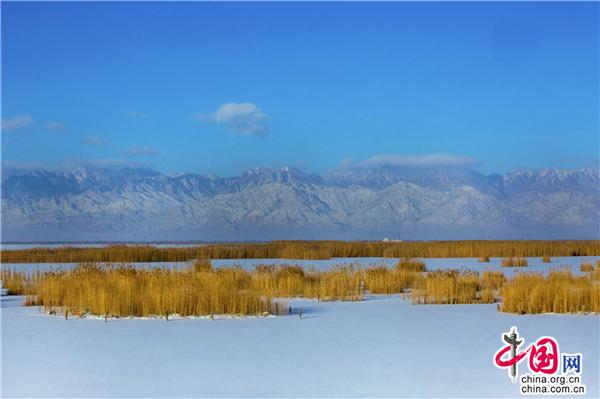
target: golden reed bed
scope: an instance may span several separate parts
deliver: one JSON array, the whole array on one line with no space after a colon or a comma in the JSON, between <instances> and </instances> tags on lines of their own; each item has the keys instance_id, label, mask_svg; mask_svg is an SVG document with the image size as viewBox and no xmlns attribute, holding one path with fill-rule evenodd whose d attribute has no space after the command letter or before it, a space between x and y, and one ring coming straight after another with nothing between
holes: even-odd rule
<instances>
[{"instance_id":1,"label":"golden reed bed","mask_svg":"<svg viewBox=\"0 0 600 399\"><path fill-rule=\"evenodd\" d=\"M404 293L411 296L414 304L460 304L501 302L500 311L515 313L570 313L589 312L600 313L600 261L590 269L584 264L588 272L582 276L574 276L569 269L552 269L546 277L542 273L520 272L508 280L501 271L441 270L426 272L423 261L407 258L400 260L395 268L383 266L360 267L356 265L341 265L329 270L319 271L294 265L259 265L251 272L238 267L212 268L210 260L198 260L192 266L180 269L157 268L137 268L123 264L119 265L83 263L70 270L28 273L2 269L2 282L10 293L27 295L26 304L43 306L48 311L123 317L128 316L166 316L176 314L183 316L199 316L219 314L250 315L287 313L288 309L282 298L301 297L324 301L360 301L367 294L393 294Z\"/></svg>"},{"instance_id":2,"label":"golden reed bed","mask_svg":"<svg viewBox=\"0 0 600 399\"><path fill-rule=\"evenodd\" d=\"M446 241L424 242L322 241L276 241L264 243L226 243L189 247L158 248L153 246L129 245L118 245L95 248L77 248L73 247L51 248L38 248L18 250L1 250L0 257L2 263L49 263L72 262L152 262L185 261L204 258L211 259L281 258L288 259L325 259L341 257L387 257L398 258L407 257L430 258L478 258L485 259L491 257L534 257L567 256L600 256L600 240L592 241Z\"/></svg>"}]
</instances>

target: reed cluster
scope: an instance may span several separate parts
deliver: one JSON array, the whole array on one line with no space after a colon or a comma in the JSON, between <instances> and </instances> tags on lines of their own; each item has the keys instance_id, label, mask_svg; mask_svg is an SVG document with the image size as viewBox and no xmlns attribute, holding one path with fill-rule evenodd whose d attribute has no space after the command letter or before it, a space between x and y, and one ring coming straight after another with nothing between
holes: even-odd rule
<instances>
[{"instance_id":1,"label":"reed cluster","mask_svg":"<svg viewBox=\"0 0 600 399\"><path fill-rule=\"evenodd\" d=\"M253 289L251 275L239 267L223 268L214 270L174 269L159 268L145 269L123 265L117 266L90 264L80 264L71 270L46 272L35 286L34 295L28 300L29 304L44 306L47 311L59 309L72 314L90 314L122 317L127 316L167 316L174 314L185 316L198 316L220 314L245 315L259 315L265 312L276 313L279 309L271 298Z\"/></svg>"},{"instance_id":2,"label":"reed cluster","mask_svg":"<svg viewBox=\"0 0 600 399\"><path fill-rule=\"evenodd\" d=\"M0 275L0 281L2 281L2 288L8 289L8 295L31 295L33 292L35 283L40 280L42 273L38 270L31 274L13 269L6 269L2 268Z\"/></svg>"},{"instance_id":3,"label":"reed cluster","mask_svg":"<svg viewBox=\"0 0 600 399\"><path fill-rule=\"evenodd\" d=\"M551 263L551 259L548 255L544 255L542 258L542 262L545 263Z\"/></svg>"},{"instance_id":4,"label":"reed cluster","mask_svg":"<svg viewBox=\"0 0 600 399\"><path fill-rule=\"evenodd\" d=\"M407 257L404 257L398 261L397 266L397 271L414 272L422 272L426 271L426 266L423 261L419 259L415 259Z\"/></svg>"},{"instance_id":5,"label":"reed cluster","mask_svg":"<svg viewBox=\"0 0 600 399\"><path fill-rule=\"evenodd\" d=\"M418 304L459 304L482 303L492 303L495 299L492 291L493 287L484 285L484 283L478 272L469 270L435 270L415 280L415 285L412 294L413 303ZM486 279L487 285L496 280L496 277Z\"/></svg>"},{"instance_id":6,"label":"reed cluster","mask_svg":"<svg viewBox=\"0 0 600 399\"><path fill-rule=\"evenodd\" d=\"M594 269L586 273L589 279L596 282L600 282L600 260L597 260L594 267Z\"/></svg>"},{"instance_id":7,"label":"reed cluster","mask_svg":"<svg viewBox=\"0 0 600 399\"><path fill-rule=\"evenodd\" d=\"M303 297L325 301L341 300L346 301L362 300L364 293L387 294L399 293L412 286L420 271L419 262L408 259L403 260L414 269L378 267L363 269L353 265L341 265L329 270L307 270L297 265L257 265L253 271L246 271L238 266L213 269L209 260L199 259L186 269L148 268L137 268L124 264L119 265L83 263L70 270L51 271L40 274L34 283L26 274L13 272L11 281L22 281L21 286L28 287L28 304L43 306L49 311L57 309L75 314L89 313L98 315L125 316L167 316L174 313L183 316L197 315L228 314L251 315L267 312L278 314L286 308L278 302L281 298Z\"/></svg>"},{"instance_id":8,"label":"reed cluster","mask_svg":"<svg viewBox=\"0 0 600 399\"><path fill-rule=\"evenodd\" d=\"M482 275L482 280L481 285L486 289L497 290L503 286L506 283L507 279L503 273L499 271L484 271Z\"/></svg>"},{"instance_id":9,"label":"reed cluster","mask_svg":"<svg viewBox=\"0 0 600 399\"><path fill-rule=\"evenodd\" d=\"M283 265L279 266L271 265L259 265L255 267L255 272L253 275L254 284L259 291L271 296L288 297L300 297L305 295L306 285L310 280L302 267L293 265Z\"/></svg>"},{"instance_id":10,"label":"reed cluster","mask_svg":"<svg viewBox=\"0 0 600 399\"><path fill-rule=\"evenodd\" d=\"M306 259L325 259L339 257L386 257L397 258L410 257L427 258L514 257L569 256L600 256L600 241L595 240L587 241L450 241L416 242L330 241L276 241L261 243L221 243L184 247L159 248L151 245L114 245L105 247L87 248L64 247L60 248L37 248L18 250L0 250L0 257L3 263L115 262L153 262L186 261L197 259L291 258Z\"/></svg>"},{"instance_id":11,"label":"reed cluster","mask_svg":"<svg viewBox=\"0 0 600 399\"><path fill-rule=\"evenodd\" d=\"M308 285L309 290L306 293L306 297L327 301L337 300L352 301L359 301L363 299L363 287L362 272L352 267L341 267L330 270L320 272L309 275L309 280L313 283Z\"/></svg>"},{"instance_id":12,"label":"reed cluster","mask_svg":"<svg viewBox=\"0 0 600 399\"><path fill-rule=\"evenodd\" d=\"M340 300L353 301L362 300L365 294L393 294L411 292L413 304L492 303L502 299L501 311L515 313L554 313L600 312L600 260L594 264L584 263L585 275L577 277L569 270L551 270L547 277L538 273L520 273L508 280L500 271L440 270L425 272L421 260L401 259L395 268L380 266L362 268L357 265L341 265L329 270L306 269L296 265L258 265L253 271L246 271L238 266L213 269L209 259L199 259L185 269L149 268L136 268L126 265L83 263L70 270L51 271L31 273L2 269L3 285L13 294L27 295L27 304L44 306L47 311L67 311L71 314L87 313L114 316L166 316L177 313L182 316L224 314L253 315L266 313L284 314L286 307L281 298L302 297L325 301Z\"/></svg>"},{"instance_id":13,"label":"reed cluster","mask_svg":"<svg viewBox=\"0 0 600 399\"><path fill-rule=\"evenodd\" d=\"M363 274L365 290L372 294L393 294L402 293L413 286L415 280L420 276L420 272L419 272L397 268L394 270L384 266L367 268Z\"/></svg>"},{"instance_id":14,"label":"reed cluster","mask_svg":"<svg viewBox=\"0 0 600 399\"><path fill-rule=\"evenodd\" d=\"M500 292L502 299L500 310L504 312L523 314L552 313L575 313L600 312L600 284L588 276L575 277L568 268L564 270L551 270L546 278L542 273L520 273L501 287Z\"/></svg>"},{"instance_id":15,"label":"reed cluster","mask_svg":"<svg viewBox=\"0 0 600 399\"><path fill-rule=\"evenodd\" d=\"M501 264L502 267L526 267L528 266L528 262L526 258L518 257L507 257L502 259Z\"/></svg>"},{"instance_id":16,"label":"reed cluster","mask_svg":"<svg viewBox=\"0 0 600 399\"><path fill-rule=\"evenodd\" d=\"M588 262L582 262L580 265L580 271L583 272L592 272L594 269L594 267L592 263L591 262L587 263Z\"/></svg>"},{"instance_id":17,"label":"reed cluster","mask_svg":"<svg viewBox=\"0 0 600 399\"><path fill-rule=\"evenodd\" d=\"M482 263L490 262L490 258L487 256L482 256L484 257L479 257L478 261Z\"/></svg>"},{"instance_id":18,"label":"reed cluster","mask_svg":"<svg viewBox=\"0 0 600 399\"><path fill-rule=\"evenodd\" d=\"M304 245L298 244L291 244L286 246L281 250L280 257L284 259L305 259L309 260L328 259L331 257L331 252L326 248L321 247L317 244L313 245L305 244Z\"/></svg>"},{"instance_id":19,"label":"reed cluster","mask_svg":"<svg viewBox=\"0 0 600 399\"><path fill-rule=\"evenodd\" d=\"M338 266L330 270L318 271L311 269L305 271L302 267L293 265L258 265L254 274L255 284L260 291L275 297L301 297L312 298L323 301L340 300L348 300L352 301L361 300L365 293L380 294L391 294L400 293L411 286L416 273L411 271L395 270L384 266L372 267L365 269L350 265Z\"/></svg>"},{"instance_id":20,"label":"reed cluster","mask_svg":"<svg viewBox=\"0 0 600 399\"><path fill-rule=\"evenodd\" d=\"M208 272L212 271L212 263L210 259L195 259L193 263L193 267L194 271L199 272Z\"/></svg>"}]
</instances>

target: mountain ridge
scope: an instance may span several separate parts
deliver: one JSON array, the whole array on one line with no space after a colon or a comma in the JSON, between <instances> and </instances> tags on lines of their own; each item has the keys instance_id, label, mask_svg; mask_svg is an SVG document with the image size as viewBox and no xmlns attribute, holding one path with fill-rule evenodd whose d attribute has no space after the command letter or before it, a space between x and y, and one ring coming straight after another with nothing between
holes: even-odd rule
<instances>
[{"instance_id":1,"label":"mountain ridge","mask_svg":"<svg viewBox=\"0 0 600 399\"><path fill-rule=\"evenodd\" d=\"M81 167L68 171L11 169L2 173L2 241L84 240L89 241L216 240L313 239L378 239L389 237L404 239L597 238L600 218L600 170L590 168L575 170L552 169L485 175L467 168L408 168L381 166L372 168L351 169L320 175L295 168L254 168L232 177L209 176L191 173L169 175L142 168L115 168Z\"/></svg>"}]
</instances>

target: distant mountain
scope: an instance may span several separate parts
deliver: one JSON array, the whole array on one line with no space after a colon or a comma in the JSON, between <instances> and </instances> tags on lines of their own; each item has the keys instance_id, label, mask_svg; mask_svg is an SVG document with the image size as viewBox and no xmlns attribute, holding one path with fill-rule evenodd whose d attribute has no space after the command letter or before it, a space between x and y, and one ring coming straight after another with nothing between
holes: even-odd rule
<instances>
[{"instance_id":1,"label":"distant mountain","mask_svg":"<svg viewBox=\"0 0 600 399\"><path fill-rule=\"evenodd\" d=\"M2 172L2 241L63 241L223 240L310 239L379 239L386 237L409 240L425 239L574 238L598 238L600 225L600 171L595 169L570 171L553 169L531 172L485 175L465 168L406 168L384 166L376 168L348 170L321 176L292 168L270 169L251 169L236 177L223 178L193 174L166 175L150 170L129 168L111 169L80 167L67 172L44 170L27 171L4 167Z\"/></svg>"}]
</instances>

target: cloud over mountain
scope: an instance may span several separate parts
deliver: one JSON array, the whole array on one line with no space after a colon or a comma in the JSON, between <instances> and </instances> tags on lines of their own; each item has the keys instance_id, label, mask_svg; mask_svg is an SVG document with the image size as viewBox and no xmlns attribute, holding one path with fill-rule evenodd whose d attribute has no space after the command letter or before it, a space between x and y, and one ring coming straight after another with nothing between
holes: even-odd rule
<instances>
[{"instance_id":1,"label":"cloud over mountain","mask_svg":"<svg viewBox=\"0 0 600 399\"><path fill-rule=\"evenodd\" d=\"M480 165L480 161L471 157L445 154L408 155L398 154L380 154L371 157L364 161L359 163L359 166L368 167L381 166L385 165L403 167L470 167Z\"/></svg>"}]
</instances>

